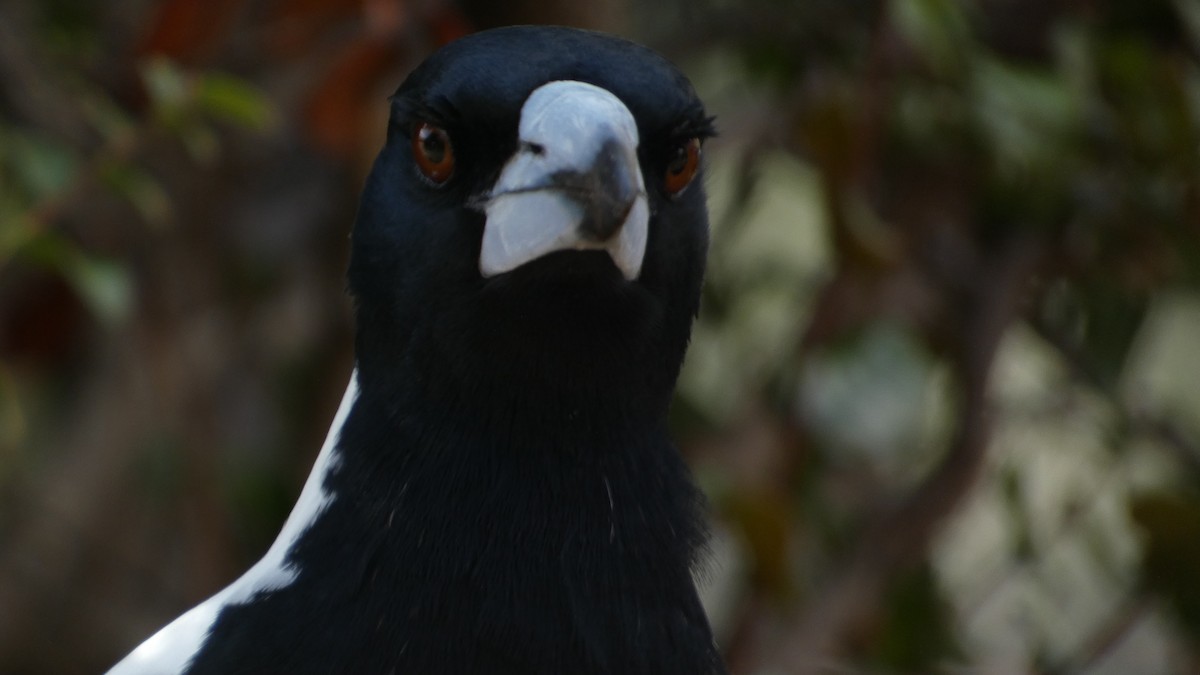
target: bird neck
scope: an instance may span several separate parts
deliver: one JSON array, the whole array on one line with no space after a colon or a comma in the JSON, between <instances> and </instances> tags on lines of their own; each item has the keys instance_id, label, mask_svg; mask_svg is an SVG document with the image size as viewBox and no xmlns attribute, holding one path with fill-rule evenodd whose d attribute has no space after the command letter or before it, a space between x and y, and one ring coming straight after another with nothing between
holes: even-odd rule
<instances>
[{"instance_id":1,"label":"bird neck","mask_svg":"<svg viewBox=\"0 0 1200 675\"><path fill-rule=\"evenodd\" d=\"M629 429L590 437L567 432L548 435L570 445L532 441L537 436L516 430L509 436L487 437L458 410L430 406L396 407L393 401L375 400L364 390L342 433L342 457L326 484L337 496L324 520L338 527L313 530L304 546L313 551L355 551L368 541L366 557L348 567L345 559L329 559L327 568L310 568L305 574L328 580L339 577L356 602L379 602L380 623L408 642L416 672L511 672L481 664L513 662L512 672L612 672L717 673L710 633L689 572L705 537L700 498L663 428ZM435 655L426 647L450 641L473 646L458 653Z\"/></svg>"},{"instance_id":2,"label":"bird neck","mask_svg":"<svg viewBox=\"0 0 1200 675\"><path fill-rule=\"evenodd\" d=\"M690 327L690 312L660 312L645 292L635 289L613 293L567 282L494 294L482 291L423 314L414 302L390 306L360 293L358 315L359 397L343 430L338 464L325 483L337 497L296 552L306 557L307 579L321 579L322 593L352 593L357 604L378 604L380 634L407 644L402 670L409 672L590 673L636 672L705 674L723 672L690 572L706 537L701 499L667 432L666 415ZM327 552L367 550L349 562ZM430 650L449 642L461 648L443 655Z\"/></svg>"}]
</instances>

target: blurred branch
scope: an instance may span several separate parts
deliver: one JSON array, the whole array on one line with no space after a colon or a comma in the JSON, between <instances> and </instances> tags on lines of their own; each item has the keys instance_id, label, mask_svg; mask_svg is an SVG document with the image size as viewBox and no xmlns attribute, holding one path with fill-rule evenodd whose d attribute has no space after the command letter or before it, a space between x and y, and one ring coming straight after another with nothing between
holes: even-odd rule
<instances>
[{"instance_id":1,"label":"blurred branch","mask_svg":"<svg viewBox=\"0 0 1200 675\"><path fill-rule=\"evenodd\" d=\"M1120 423L1132 432L1160 441L1161 445L1194 476L1200 476L1200 445L1173 419L1143 408L1137 408L1128 401L1098 371L1078 346L1066 335L1041 318L1036 318L1030 322L1038 335L1054 348L1076 377L1107 400L1113 407L1120 419Z\"/></svg>"},{"instance_id":2,"label":"blurred branch","mask_svg":"<svg viewBox=\"0 0 1200 675\"><path fill-rule=\"evenodd\" d=\"M1088 637L1069 664L1054 671L1063 675L1082 675L1091 671L1091 669L1103 662L1153 608L1153 603L1149 597L1140 594L1131 597L1106 620L1093 634Z\"/></svg>"},{"instance_id":3,"label":"blurred branch","mask_svg":"<svg viewBox=\"0 0 1200 675\"><path fill-rule=\"evenodd\" d=\"M984 463L990 432L986 385L1001 338L1019 314L1033 272L1041 261L1042 246L1028 238L1014 241L994 258L989 268L969 279L956 279L962 286L965 314L956 363L962 405L956 435L940 465L900 505L880 517L865 530L849 559L820 595L811 602L796 623L787 646L781 650L779 662L788 673L809 673L818 671L821 660L836 655L848 632L868 618L878 605L891 580L920 560L945 519L969 492Z\"/></svg>"}]
</instances>

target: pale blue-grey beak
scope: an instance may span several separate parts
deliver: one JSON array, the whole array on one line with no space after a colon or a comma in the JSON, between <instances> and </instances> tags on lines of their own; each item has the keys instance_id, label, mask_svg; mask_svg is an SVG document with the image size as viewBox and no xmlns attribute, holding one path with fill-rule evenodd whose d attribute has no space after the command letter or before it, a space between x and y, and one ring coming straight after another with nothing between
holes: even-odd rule
<instances>
[{"instance_id":1,"label":"pale blue-grey beak","mask_svg":"<svg viewBox=\"0 0 1200 675\"><path fill-rule=\"evenodd\" d=\"M555 81L539 87L528 97L521 111L518 150L506 164L484 203L486 220L479 262L481 275L488 277L507 272L548 253L564 250L605 250L628 281L639 276L646 247L649 213L643 179L637 158L638 132L632 113L616 96L602 88L576 81Z\"/></svg>"}]
</instances>

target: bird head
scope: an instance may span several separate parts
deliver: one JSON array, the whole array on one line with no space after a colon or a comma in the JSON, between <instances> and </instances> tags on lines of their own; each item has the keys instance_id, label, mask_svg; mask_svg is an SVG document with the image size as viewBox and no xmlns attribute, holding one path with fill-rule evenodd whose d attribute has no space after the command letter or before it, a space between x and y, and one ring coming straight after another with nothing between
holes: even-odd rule
<instances>
[{"instance_id":1,"label":"bird head","mask_svg":"<svg viewBox=\"0 0 1200 675\"><path fill-rule=\"evenodd\" d=\"M387 142L375 163L356 220L349 280L357 304L361 387L384 387L397 376L427 378L425 394L441 392L460 400L472 389L489 394L518 400L521 391L536 391L541 401L551 392L571 406L600 391L623 391L660 413L670 397L699 301L709 231L699 156L703 140L712 134L711 121L686 78L668 61L642 46L611 36L565 28L515 27L471 35L447 46L417 68L392 97Z\"/></svg>"}]
</instances>

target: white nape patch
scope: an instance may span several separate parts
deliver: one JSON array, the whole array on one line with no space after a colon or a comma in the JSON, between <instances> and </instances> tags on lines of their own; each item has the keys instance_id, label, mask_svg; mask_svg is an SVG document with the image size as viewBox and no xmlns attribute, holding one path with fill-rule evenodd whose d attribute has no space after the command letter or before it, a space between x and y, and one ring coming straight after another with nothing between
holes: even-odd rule
<instances>
[{"instance_id":1,"label":"white nape patch","mask_svg":"<svg viewBox=\"0 0 1200 675\"><path fill-rule=\"evenodd\" d=\"M171 675L182 672L189 664L205 640L221 610L227 606L245 603L261 592L276 590L288 585L296 579L298 571L286 561L287 552L335 499L335 495L326 491L324 485L327 476L338 465L340 457L336 447L346 420L358 394L356 369L351 378L327 436L297 502L278 536L263 558L229 586L177 618L144 642L108 671L108 675Z\"/></svg>"},{"instance_id":2,"label":"white nape patch","mask_svg":"<svg viewBox=\"0 0 1200 675\"><path fill-rule=\"evenodd\" d=\"M639 276L648 234L649 211L637 153L639 138L636 122L631 112L614 94L600 87L576 81L554 81L537 88L527 99L521 110L518 150L504 167L484 208L487 215L479 263L484 278L506 272L541 256L559 250L607 250L628 281ZM548 185L552 176L561 171L587 172L603 147L615 141L622 160L635 180L639 193L618 234L603 243L584 238L577 230L585 215L576 200Z\"/></svg>"}]
</instances>

